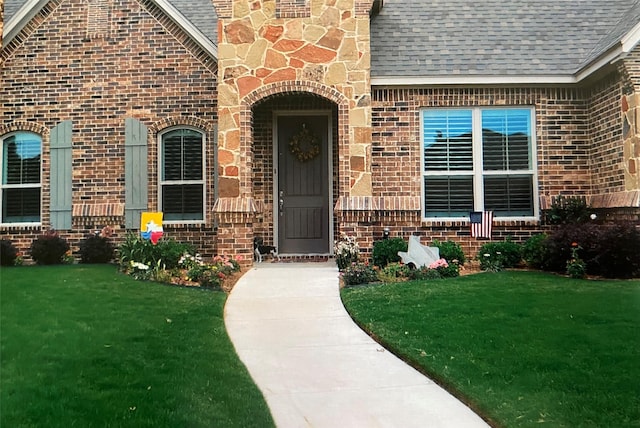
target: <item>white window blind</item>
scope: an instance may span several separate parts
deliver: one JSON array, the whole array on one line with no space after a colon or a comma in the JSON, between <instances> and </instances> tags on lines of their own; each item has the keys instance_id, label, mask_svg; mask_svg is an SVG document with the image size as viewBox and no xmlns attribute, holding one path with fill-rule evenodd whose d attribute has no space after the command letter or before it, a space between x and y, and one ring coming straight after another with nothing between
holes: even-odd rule
<instances>
[{"instance_id":1,"label":"white window blind","mask_svg":"<svg viewBox=\"0 0 640 428\"><path fill-rule=\"evenodd\" d=\"M530 217L536 215L535 198L535 175L534 138L532 130L532 108L473 108L469 109L426 109L422 111L423 173L423 218L463 218L468 216L470 211L492 210L497 217Z\"/></svg>"},{"instance_id":2,"label":"white window blind","mask_svg":"<svg viewBox=\"0 0 640 428\"><path fill-rule=\"evenodd\" d=\"M2 185L0 190L2 194L2 223L35 223L40 222L41 210L41 139L39 135L29 132L16 132L5 137L2 141Z\"/></svg>"},{"instance_id":3,"label":"white window blind","mask_svg":"<svg viewBox=\"0 0 640 428\"><path fill-rule=\"evenodd\" d=\"M204 221L204 137L201 132L190 129L176 129L163 134L161 146L161 207L166 221Z\"/></svg>"}]
</instances>

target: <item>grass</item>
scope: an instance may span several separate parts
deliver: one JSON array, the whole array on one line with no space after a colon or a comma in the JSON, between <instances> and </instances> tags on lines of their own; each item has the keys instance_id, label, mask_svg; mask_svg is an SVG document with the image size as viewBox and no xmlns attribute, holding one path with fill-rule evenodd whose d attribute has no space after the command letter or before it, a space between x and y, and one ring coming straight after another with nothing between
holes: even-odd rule
<instances>
[{"instance_id":1,"label":"grass","mask_svg":"<svg viewBox=\"0 0 640 428\"><path fill-rule=\"evenodd\" d=\"M270 413L262 396L238 358L226 333L222 318L225 293L166 286L147 282L136 282L107 265L4 268L0 271L0 334L1 339L0 370L0 427L218 427L273 427Z\"/></svg>"},{"instance_id":2,"label":"grass","mask_svg":"<svg viewBox=\"0 0 640 428\"><path fill-rule=\"evenodd\" d=\"M557 427L617 427L640 426L640 281L599 281L577 280L536 272L501 272L472 275L451 279L343 289L341 294L346 307L357 322L396 354L432 377L467 403L495 426L514 427L552 426Z\"/></svg>"}]
</instances>

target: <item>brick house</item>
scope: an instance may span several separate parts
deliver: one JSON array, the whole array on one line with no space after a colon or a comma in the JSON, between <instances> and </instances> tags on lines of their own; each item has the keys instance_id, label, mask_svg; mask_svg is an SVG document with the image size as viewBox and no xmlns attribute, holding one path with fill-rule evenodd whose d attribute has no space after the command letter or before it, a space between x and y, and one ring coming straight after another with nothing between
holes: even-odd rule
<instances>
[{"instance_id":1,"label":"brick house","mask_svg":"<svg viewBox=\"0 0 640 428\"><path fill-rule=\"evenodd\" d=\"M469 235L469 211L494 211L493 239L524 239L543 228L541 212L557 194L586 196L593 207L607 216L625 215L637 219L640 205L640 0L567 2L533 1L471 3L460 0L282 0L0 0L1 68L0 132L2 168L0 235L25 251L35 237L51 227L74 244L100 227L112 226L117 241L129 230L138 230L141 211L163 211L167 235L194 243L203 254L239 254L251 260L253 237L260 236L286 254L304 258L331 255L333 239L341 232L353 233L365 250L388 228L394 236L422 235L424 241L454 239L470 254L481 244Z\"/></svg>"}]
</instances>

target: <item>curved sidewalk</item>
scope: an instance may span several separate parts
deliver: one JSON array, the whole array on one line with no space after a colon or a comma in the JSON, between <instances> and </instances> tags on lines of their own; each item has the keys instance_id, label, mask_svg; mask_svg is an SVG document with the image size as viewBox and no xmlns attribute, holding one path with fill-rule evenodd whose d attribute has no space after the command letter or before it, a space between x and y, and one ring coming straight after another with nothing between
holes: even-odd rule
<instances>
[{"instance_id":1,"label":"curved sidewalk","mask_svg":"<svg viewBox=\"0 0 640 428\"><path fill-rule=\"evenodd\" d=\"M334 262L293 264L265 263L257 264L239 280L228 299L225 309L225 321L228 333L241 359L265 397L278 428L391 427L488 427L486 423L468 408L440 387L384 349L355 325L342 305L339 295L338 272Z\"/></svg>"}]
</instances>

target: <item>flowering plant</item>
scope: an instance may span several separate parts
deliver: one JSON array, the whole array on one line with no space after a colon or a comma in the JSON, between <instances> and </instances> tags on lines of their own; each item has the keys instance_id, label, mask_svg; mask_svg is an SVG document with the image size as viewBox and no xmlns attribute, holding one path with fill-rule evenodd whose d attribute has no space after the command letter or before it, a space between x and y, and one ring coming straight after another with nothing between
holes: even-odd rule
<instances>
[{"instance_id":1,"label":"flowering plant","mask_svg":"<svg viewBox=\"0 0 640 428\"><path fill-rule=\"evenodd\" d=\"M578 251L583 248L577 243L573 241L571 248L571 258L567 262L567 273L570 277L578 279L584 278L586 275L586 262L579 257Z\"/></svg>"},{"instance_id":2,"label":"flowering plant","mask_svg":"<svg viewBox=\"0 0 640 428\"><path fill-rule=\"evenodd\" d=\"M334 242L334 253L339 270L342 271L353 263L358 261L360 252L358 244L353 236L349 236L342 232L340 239Z\"/></svg>"},{"instance_id":3,"label":"flowering plant","mask_svg":"<svg viewBox=\"0 0 640 428\"><path fill-rule=\"evenodd\" d=\"M359 263L353 262L350 266L346 267L341 274L342 279L345 286L371 283L375 281L379 278L378 277L375 270L367 263Z\"/></svg>"},{"instance_id":4,"label":"flowering plant","mask_svg":"<svg viewBox=\"0 0 640 428\"><path fill-rule=\"evenodd\" d=\"M427 267L430 269L437 269L441 267L445 268L449 267L449 265L447 261L443 258L440 258L440 259L433 262Z\"/></svg>"}]
</instances>

